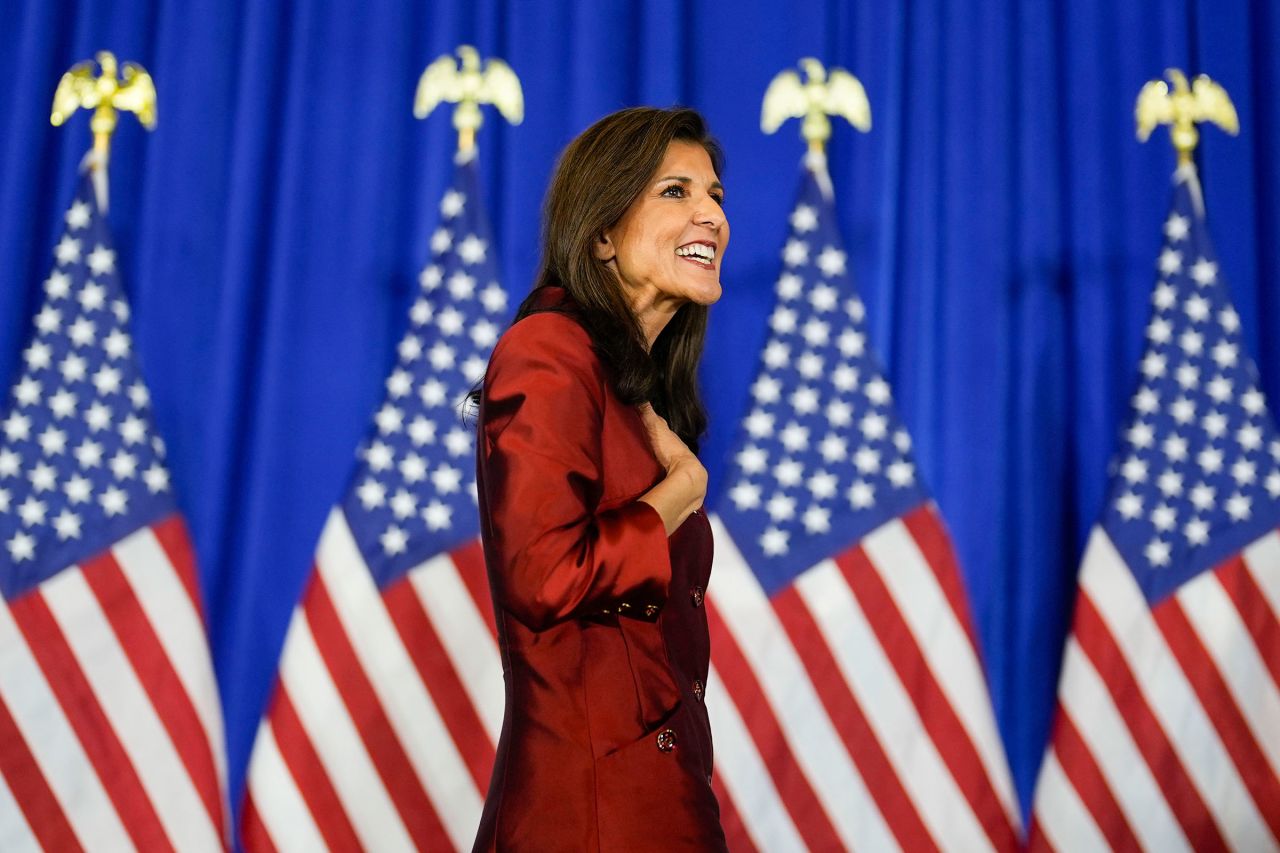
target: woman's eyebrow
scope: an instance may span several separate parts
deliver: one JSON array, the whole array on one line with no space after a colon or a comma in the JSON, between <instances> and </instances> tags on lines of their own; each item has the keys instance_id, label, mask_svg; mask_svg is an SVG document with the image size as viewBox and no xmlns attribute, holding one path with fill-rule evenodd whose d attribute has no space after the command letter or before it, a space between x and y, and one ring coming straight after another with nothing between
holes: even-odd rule
<instances>
[{"instance_id":1,"label":"woman's eyebrow","mask_svg":"<svg viewBox=\"0 0 1280 853\"><path fill-rule=\"evenodd\" d=\"M693 182L692 178L686 176L668 175L656 179L653 183L658 183L668 181L676 181L684 184L688 184ZM710 189L714 189L725 190L722 184L719 180L712 182L709 186Z\"/></svg>"}]
</instances>

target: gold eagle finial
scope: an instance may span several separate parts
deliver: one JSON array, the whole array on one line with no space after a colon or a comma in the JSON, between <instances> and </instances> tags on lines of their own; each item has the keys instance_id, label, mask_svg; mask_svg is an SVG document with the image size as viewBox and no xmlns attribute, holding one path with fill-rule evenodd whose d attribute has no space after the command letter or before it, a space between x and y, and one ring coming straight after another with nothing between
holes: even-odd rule
<instances>
[{"instance_id":1,"label":"gold eagle finial","mask_svg":"<svg viewBox=\"0 0 1280 853\"><path fill-rule=\"evenodd\" d=\"M1239 128L1237 113L1225 89L1206 75L1200 75L1189 85L1185 75L1179 69L1168 69L1165 74L1173 84L1172 92L1164 81L1158 79L1149 81L1141 90L1135 106L1138 139L1145 142L1158 124L1170 124L1171 139L1178 154L1179 165L1189 165L1199 138L1195 123L1211 121L1230 134L1237 135Z\"/></svg>"},{"instance_id":2,"label":"gold eagle finial","mask_svg":"<svg viewBox=\"0 0 1280 853\"><path fill-rule=\"evenodd\" d=\"M79 108L94 109L90 125L94 138L94 149L104 163L109 150L110 138L117 125L118 111L134 112L147 130L155 129L156 121L156 93L152 78L142 66L129 62L124 63L122 82L117 76L117 59L110 51L100 51L95 55L101 74L95 78L92 59L78 63L63 75L54 94L50 123L59 127Z\"/></svg>"},{"instance_id":3,"label":"gold eagle finial","mask_svg":"<svg viewBox=\"0 0 1280 853\"><path fill-rule=\"evenodd\" d=\"M458 152L467 154L474 149L476 131L483 122L480 104L493 104L511 124L520 124L523 119L524 102L520 81L509 65L499 59L490 58L482 68L478 52L471 45L461 45L456 52L460 61L456 63L451 55L445 54L430 63L421 75L415 96L414 115L423 119L441 102L457 103L453 116L453 124L459 135Z\"/></svg>"},{"instance_id":4,"label":"gold eagle finial","mask_svg":"<svg viewBox=\"0 0 1280 853\"><path fill-rule=\"evenodd\" d=\"M805 57L799 63L808 78L803 83L796 71L788 69L775 76L768 86L762 103L761 128L766 133L773 133L789 118L803 118L801 132L811 151L821 152L831 133L830 115L842 116L864 133L871 128L871 112L865 89L857 78L843 69L834 68L827 71L819 60Z\"/></svg>"}]
</instances>

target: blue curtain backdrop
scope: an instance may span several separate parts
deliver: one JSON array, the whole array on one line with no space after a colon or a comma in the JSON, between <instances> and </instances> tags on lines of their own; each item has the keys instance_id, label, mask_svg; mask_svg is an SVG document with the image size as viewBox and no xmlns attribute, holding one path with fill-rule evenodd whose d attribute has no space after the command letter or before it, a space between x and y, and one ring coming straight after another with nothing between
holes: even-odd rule
<instances>
[{"instance_id":1,"label":"blue curtain backdrop","mask_svg":"<svg viewBox=\"0 0 1280 853\"><path fill-rule=\"evenodd\" d=\"M875 334L929 483L954 534L973 601L1000 724L1025 809L1045 742L1082 541L1104 498L1107 463L1134 379L1174 157L1163 131L1145 147L1134 141L1132 107L1140 85L1170 65L1211 74L1233 94L1242 121L1239 139L1205 129L1200 159L1212 229L1269 399L1280 400L1280 10L1272 3L1119 0L920 2L721 2L285 0L275 3L9 0L0 34L0 74L9 96L0 116L0 376L12 377L89 130L82 114L63 130L48 126L52 90L65 68L104 47L147 66L158 82L159 129L148 135L126 117L114 143L110 216L135 311L137 344L198 552L228 730L233 797L238 803L245 763L288 621L327 510L343 489L354 449L381 391L448 177L454 137L446 111L416 122L410 112L416 78L428 61L466 41L508 61L524 80L527 120L511 128L487 112L480 159L506 285L516 298L527 292L537 257L539 204L557 151L595 118L625 105L686 103L703 110L727 147L731 230L723 301L714 309L703 373L713 423L704 454L715 493L764 332L802 149L794 122L771 138L758 131L760 100L771 75L809 54L861 76L874 109L870 135L838 127L829 153L843 229Z\"/></svg>"}]
</instances>

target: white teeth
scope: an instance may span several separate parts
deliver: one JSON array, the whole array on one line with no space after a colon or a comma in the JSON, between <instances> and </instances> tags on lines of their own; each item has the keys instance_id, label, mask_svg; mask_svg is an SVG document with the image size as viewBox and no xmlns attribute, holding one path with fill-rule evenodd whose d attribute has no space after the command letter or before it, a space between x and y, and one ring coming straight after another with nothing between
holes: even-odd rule
<instances>
[{"instance_id":1,"label":"white teeth","mask_svg":"<svg viewBox=\"0 0 1280 853\"><path fill-rule=\"evenodd\" d=\"M678 256L687 257L693 257L699 260L709 263L713 261L715 255L715 251L712 247L701 244L690 244L690 245L677 248L675 251Z\"/></svg>"}]
</instances>

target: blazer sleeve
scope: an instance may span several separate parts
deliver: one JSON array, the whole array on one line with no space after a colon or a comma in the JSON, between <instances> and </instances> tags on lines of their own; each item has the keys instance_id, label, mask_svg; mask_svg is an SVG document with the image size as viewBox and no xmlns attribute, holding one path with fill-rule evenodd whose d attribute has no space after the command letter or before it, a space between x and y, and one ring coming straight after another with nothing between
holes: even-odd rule
<instances>
[{"instance_id":1,"label":"blazer sleeve","mask_svg":"<svg viewBox=\"0 0 1280 853\"><path fill-rule=\"evenodd\" d=\"M531 630L542 630L562 620L627 603L637 609L666 602L671 574L668 539L662 518L652 506L638 500L607 511L596 510L602 494L602 439L606 378L585 331L569 317L549 312L526 317L505 333L491 358L484 384L480 448L491 553L491 578L498 602Z\"/></svg>"}]
</instances>

